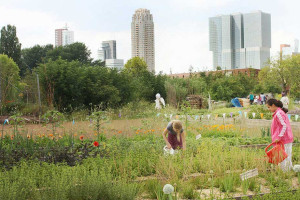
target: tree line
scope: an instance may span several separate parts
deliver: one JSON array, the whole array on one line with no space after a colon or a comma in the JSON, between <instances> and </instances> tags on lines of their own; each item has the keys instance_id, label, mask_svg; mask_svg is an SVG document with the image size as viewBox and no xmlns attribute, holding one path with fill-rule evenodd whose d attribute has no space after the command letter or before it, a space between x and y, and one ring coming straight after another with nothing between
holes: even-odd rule
<instances>
[{"instance_id":1,"label":"tree line","mask_svg":"<svg viewBox=\"0 0 300 200\"><path fill-rule=\"evenodd\" d=\"M13 106L17 103L24 106L26 102L36 102L37 96L37 90L36 75L39 74L40 87L43 104L61 110L72 110L76 108L84 108L100 104L105 108L109 107L116 108L131 102L137 102L141 100L153 102L156 93L159 93L169 101L183 102L188 94L199 94L203 96L210 94L213 99L227 101L235 97L245 97L251 92L260 93L265 92L279 93L283 90L289 92L292 97L299 97L300 93L300 56L298 55L272 61L260 71L259 76L240 74L236 76L229 76L220 72L212 73L191 73L190 77L185 79L171 78L162 74L156 75L152 72L147 71L147 65L143 59L136 57L129 60L122 70L113 69L105 67L105 62L98 60L94 60L90 57L91 53L85 44L78 42L65 46L55 47L51 44L43 46L39 45L22 49L16 33L16 27L8 25L1 29L0 48L0 93L1 105L5 107Z\"/></svg>"}]
</instances>

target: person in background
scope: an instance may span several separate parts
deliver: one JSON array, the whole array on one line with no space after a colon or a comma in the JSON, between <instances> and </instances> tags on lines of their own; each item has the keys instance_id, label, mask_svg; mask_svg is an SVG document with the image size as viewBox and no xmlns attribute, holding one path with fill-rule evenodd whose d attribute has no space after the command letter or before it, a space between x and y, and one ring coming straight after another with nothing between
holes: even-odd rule
<instances>
[{"instance_id":1,"label":"person in background","mask_svg":"<svg viewBox=\"0 0 300 200\"><path fill-rule=\"evenodd\" d=\"M253 95L255 96L254 98L254 102L252 103L257 104L258 104L258 96L256 95L257 96Z\"/></svg>"},{"instance_id":2,"label":"person in background","mask_svg":"<svg viewBox=\"0 0 300 200\"><path fill-rule=\"evenodd\" d=\"M265 97L265 102L267 102L269 98L267 94Z\"/></svg>"},{"instance_id":3,"label":"person in background","mask_svg":"<svg viewBox=\"0 0 300 200\"><path fill-rule=\"evenodd\" d=\"M254 101L254 96L251 92L249 96L250 102L251 106L252 105Z\"/></svg>"},{"instance_id":4,"label":"person in background","mask_svg":"<svg viewBox=\"0 0 300 200\"><path fill-rule=\"evenodd\" d=\"M287 114L285 114L289 111L287 109L283 107L283 103L281 101L274 99L269 99L267 102L267 106L269 110L273 113L273 118L271 126L271 132L272 142L276 143L280 141L284 144L285 152L286 152L288 156L285 160L280 163L280 168L284 171L288 171L293 168L292 163L292 151L293 135L290 123Z\"/></svg>"},{"instance_id":5,"label":"person in background","mask_svg":"<svg viewBox=\"0 0 300 200\"><path fill-rule=\"evenodd\" d=\"M182 122L179 120L174 120L170 122L169 123L163 133L163 139L165 140L167 148L170 149L175 149L173 150L181 149L185 150L186 148L186 134L183 129L182 126Z\"/></svg>"},{"instance_id":6,"label":"person in background","mask_svg":"<svg viewBox=\"0 0 300 200\"><path fill-rule=\"evenodd\" d=\"M265 102L265 96L262 92L260 95L261 100L261 104L263 104L264 106Z\"/></svg>"},{"instance_id":7,"label":"person in background","mask_svg":"<svg viewBox=\"0 0 300 200\"><path fill-rule=\"evenodd\" d=\"M259 104L260 106L261 102L260 95L256 95L256 98L257 102L256 100L258 106Z\"/></svg>"},{"instance_id":8,"label":"person in background","mask_svg":"<svg viewBox=\"0 0 300 200\"><path fill-rule=\"evenodd\" d=\"M282 95L282 97L280 101L282 102L284 108L288 109L289 101L288 96L287 98L286 93L283 92Z\"/></svg>"}]
</instances>

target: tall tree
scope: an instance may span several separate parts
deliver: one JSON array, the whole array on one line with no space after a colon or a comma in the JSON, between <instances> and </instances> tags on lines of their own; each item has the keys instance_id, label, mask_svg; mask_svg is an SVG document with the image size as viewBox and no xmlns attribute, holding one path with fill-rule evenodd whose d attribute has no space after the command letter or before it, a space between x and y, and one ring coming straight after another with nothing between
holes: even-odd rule
<instances>
[{"instance_id":1,"label":"tall tree","mask_svg":"<svg viewBox=\"0 0 300 200\"><path fill-rule=\"evenodd\" d=\"M20 67L20 73L22 77L24 75L26 70L30 70L30 71L38 66L38 64L42 63L44 59L46 56L47 52L53 49L53 45L51 44L49 44L44 46L36 45L30 48L28 48L22 49L21 56L22 54L21 59L22 63Z\"/></svg>"},{"instance_id":2,"label":"tall tree","mask_svg":"<svg viewBox=\"0 0 300 200\"><path fill-rule=\"evenodd\" d=\"M300 55L293 55L295 56L290 56L283 58L285 59L280 59L280 57L271 61L267 67L260 71L259 75L260 83L266 87L269 88L277 89L278 92L280 92L278 88L281 87L282 91L286 93L290 92L291 95L297 97L300 93L300 83L299 85L300 79L299 80L300 72Z\"/></svg>"},{"instance_id":3,"label":"tall tree","mask_svg":"<svg viewBox=\"0 0 300 200\"><path fill-rule=\"evenodd\" d=\"M142 73L147 70L147 65L146 63L142 58L138 57L134 57L127 61L127 62L124 67L124 71L129 73L130 74L134 76L138 76Z\"/></svg>"},{"instance_id":4,"label":"tall tree","mask_svg":"<svg viewBox=\"0 0 300 200\"><path fill-rule=\"evenodd\" d=\"M64 60L66 60L70 62L73 61L78 61L85 64L90 64L92 61L91 57L90 59L91 52L84 43L81 43L77 42L66 46L61 46L57 47L52 50L48 51L47 54L46 58L47 60L49 59L56 60L60 57Z\"/></svg>"},{"instance_id":5,"label":"tall tree","mask_svg":"<svg viewBox=\"0 0 300 200\"><path fill-rule=\"evenodd\" d=\"M3 27L1 30L0 47L0 54L5 54L9 57L13 59L16 64L19 65L21 64L21 42L20 44L16 33L16 27L11 25L7 25L7 27Z\"/></svg>"},{"instance_id":6,"label":"tall tree","mask_svg":"<svg viewBox=\"0 0 300 200\"><path fill-rule=\"evenodd\" d=\"M19 83L20 79L19 74L19 69L15 62L10 58L6 55L1 55L0 53L0 87L1 101L2 105L6 105L7 101L10 100L14 100L16 97L16 92L18 92Z\"/></svg>"}]
</instances>

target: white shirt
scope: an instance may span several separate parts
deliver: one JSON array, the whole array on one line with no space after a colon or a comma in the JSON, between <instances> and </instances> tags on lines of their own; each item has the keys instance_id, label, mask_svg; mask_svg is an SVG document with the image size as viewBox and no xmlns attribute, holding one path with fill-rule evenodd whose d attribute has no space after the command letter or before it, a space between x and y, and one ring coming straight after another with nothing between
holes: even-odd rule
<instances>
[{"instance_id":1,"label":"white shirt","mask_svg":"<svg viewBox=\"0 0 300 200\"><path fill-rule=\"evenodd\" d=\"M287 109L288 109L289 100L287 96L283 96L285 97L282 97L280 101L283 103L283 107Z\"/></svg>"}]
</instances>

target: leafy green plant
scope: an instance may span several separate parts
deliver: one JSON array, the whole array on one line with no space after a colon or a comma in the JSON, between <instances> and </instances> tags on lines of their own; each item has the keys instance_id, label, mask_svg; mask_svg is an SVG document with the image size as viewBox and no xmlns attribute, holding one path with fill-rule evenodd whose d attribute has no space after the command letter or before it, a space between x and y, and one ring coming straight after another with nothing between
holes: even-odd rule
<instances>
[{"instance_id":1,"label":"leafy green plant","mask_svg":"<svg viewBox=\"0 0 300 200\"><path fill-rule=\"evenodd\" d=\"M182 191L178 191L182 193L182 197L185 198L190 199L194 199L198 198L199 195L198 194L195 190L194 186L190 185L186 185L180 190Z\"/></svg>"},{"instance_id":2,"label":"leafy green plant","mask_svg":"<svg viewBox=\"0 0 300 200\"><path fill-rule=\"evenodd\" d=\"M15 137L15 133L16 135L19 131L18 132L18 127L23 124L25 124L25 119L23 118L21 113L16 113L16 114L11 116L10 119L10 124L13 125L14 135Z\"/></svg>"},{"instance_id":3,"label":"leafy green plant","mask_svg":"<svg viewBox=\"0 0 300 200\"><path fill-rule=\"evenodd\" d=\"M54 110L49 110L51 111L47 111L42 117L44 119L44 123L45 125L50 123L52 128L52 134L54 135L56 132L56 128L60 126L62 121L63 121L64 117L64 115L58 111Z\"/></svg>"},{"instance_id":4,"label":"leafy green plant","mask_svg":"<svg viewBox=\"0 0 300 200\"><path fill-rule=\"evenodd\" d=\"M98 140L101 141L105 140L105 136L104 135L100 133L102 128L102 125L106 123L108 123L109 119L105 111L96 111L92 113L89 118L92 120L93 120L94 128L97 134Z\"/></svg>"},{"instance_id":5,"label":"leafy green plant","mask_svg":"<svg viewBox=\"0 0 300 200\"><path fill-rule=\"evenodd\" d=\"M227 176L223 177L220 183L220 189L222 192L226 192L226 193L230 192L234 192L236 190L235 187L240 183L239 180L240 180L239 177L233 174L229 174L231 175L225 175Z\"/></svg>"}]
</instances>

